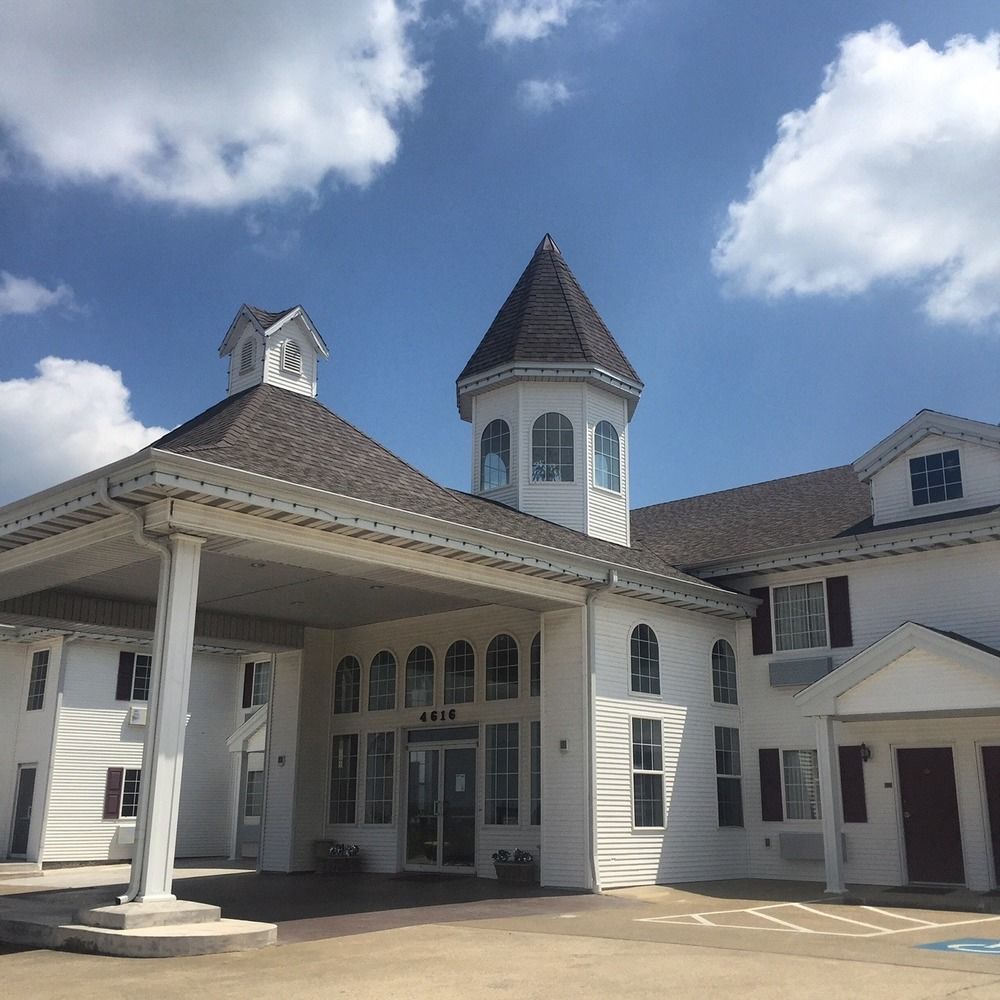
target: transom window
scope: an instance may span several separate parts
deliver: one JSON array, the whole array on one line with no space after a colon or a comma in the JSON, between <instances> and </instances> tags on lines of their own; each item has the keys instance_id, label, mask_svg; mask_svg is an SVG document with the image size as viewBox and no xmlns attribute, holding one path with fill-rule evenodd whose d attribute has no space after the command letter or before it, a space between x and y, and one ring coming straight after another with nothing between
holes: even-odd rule
<instances>
[{"instance_id":1,"label":"transom window","mask_svg":"<svg viewBox=\"0 0 1000 1000\"><path fill-rule=\"evenodd\" d=\"M519 735L517 722L486 725L486 772L485 823L493 825L516 825L518 821L519 791L518 785L519 771Z\"/></svg>"},{"instance_id":2,"label":"transom window","mask_svg":"<svg viewBox=\"0 0 1000 1000\"><path fill-rule=\"evenodd\" d=\"M49 659L49 650L38 650L33 653L30 674L26 707L26 711L32 711L41 710L43 706Z\"/></svg>"},{"instance_id":3,"label":"transom window","mask_svg":"<svg viewBox=\"0 0 1000 1000\"><path fill-rule=\"evenodd\" d=\"M574 453L573 428L569 419L561 413L551 412L539 416L532 427L532 482L572 482L574 478Z\"/></svg>"},{"instance_id":4,"label":"transom window","mask_svg":"<svg viewBox=\"0 0 1000 1000\"><path fill-rule=\"evenodd\" d=\"M424 707L434 704L434 657L432 652L427 646L421 645L413 649L407 659L405 671L405 707Z\"/></svg>"},{"instance_id":5,"label":"transom window","mask_svg":"<svg viewBox=\"0 0 1000 1000\"><path fill-rule=\"evenodd\" d=\"M727 640L718 640L714 645L712 651L712 677L713 699L716 703L734 705L738 704L736 669L736 658L732 647Z\"/></svg>"},{"instance_id":6,"label":"transom window","mask_svg":"<svg viewBox=\"0 0 1000 1000\"><path fill-rule=\"evenodd\" d=\"M631 691L635 693L660 695L660 685L659 660L657 637L647 624L639 624L632 631L630 646L630 658L631 662L630 677Z\"/></svg>"},{"instance_id":7,"label":"transom window","mask_svg":"<svg viewBox=\"0 0 1000 1000\"><path fill-rule=\"evenodd\" d=\"M483 492L509 485L510 480L510 432L508 424L503 419L495 419L486 426L481 437L481 454L480 487Z\"/></svg>"},{"instance_id":8,"label":"transom window","mask_svg":"<svg viewBox=\"0 0 1000 1000\"><path fill-rule=\"evenodd\" d=\"M663 827L663 782L662 729L660 719L632 718L632 758L634 826L639 827Z\"/></svg>"},{"instance_id":9,"label":"transom window","mask_svg":"<svg viewBox=\"0 0 1000 1000\"><path fill-rule=\"evenodd\" d=\"M358 758L358 733L334 736L332 754L329 818L329 823L355 823L356 817Z\"/></svg>"},{"instance_id":10,"label":"transom window","mask_svg":"<svg viewBox=\"0 0 1000 1000\"><path fill-rule=\"evenodd\" d=\"M360 712L361 664L355 656L346 656L339 662L335 675L334 714L346 714Z\"/></svg>"},{"instance_id":11,"label":"transom window","mask_svg":"<svg viewBox=\"0 0 1000 1000\"><path fill-rule=\"evenodd\" d=\"M820 812L817 755L817 751L812 749L785 750L782 754L785 808L785 818L790 819L820 819Z\"/></svg>"},{"instance_id":12,"label":"transom window","mask_svg":"<svg viewBox=\"0 0 1000 1000\"><path fill-rule=\"evenodd\" d=\"M383 650L375 655L370 665L368 711L391 710L395 708L396 680L396 659L388 650Z\"/></svg>"},{"instance_id":13,"label":"transom window","mask_svg":"<svg viewBox=\"0 0 1000 1000\"><path fill-rule=\"evenodd\" d=\"M475 698L475 653L471 645L466 640L458 640L449 647L446 654L444 672L444 704L457 704L473 702Z\"/></svg>"},{"instance_id":14,"label":"transom window","mask_svg":"<svg viewBox=\"0 0 1000 1000\"><path fill-rule=\"evenodd\" d=\"M518 697L518 646L510 635L502 634L495 637L488 646L486 657L486 700L512 699Z\"/></svg>"},{"instance_id":15,"label":"transom window","mask_svg":"<svg viewBox=\"0 0 1000 1000\"><path fill-rule=\"evenodd\" d=\"M613 425L607 421L600 421L596 426L594 432L594 482L596 486L617 492L621 492L620 457L619 436Z\"/></svg>"},{"instance_id":16,"label":"transom window","mask_svg":"<svg viewBox=\"0 0 1000 1000\"><path fill-rule=\"evenodd\" d=\"M949 500L963 498L963 491L959 453L958 449L917 457L909 459L910 480L913 504L917 506Z\"/></svg>"},{"instance_id":17,"label":"transom window","mask_svg":"<svg viewBox=\"0 0 1000 1000\"><path fill-rule=\"evenodd\" d=\"M718 811L718 822L720 827L743 827L743 813L741 783L741 762L739 730L735 728L715 726L715 743Z\"/></svg>"},{"instance_id":18,"label":"transom window","mask_svg":"<svg viewBox=\"0 0 1000 1000\"><path fill-rule=\"evenodd\" d=\"M394 732L368 733L367 742L366 775L365 782L365 823L376 824L388 824L392 822L394 775Z\"/></svg>"},{"instance_id":19,"label":"transom window","mask_svg":"<svg viewBox=\"0 0 1000 1000\"><path fill-rule=\"evenodd\" d=\"M777 651L805 648L823 647L828 644L824 586L822 582L773 588L774 632Z\"/></svg>"}]
</instances>

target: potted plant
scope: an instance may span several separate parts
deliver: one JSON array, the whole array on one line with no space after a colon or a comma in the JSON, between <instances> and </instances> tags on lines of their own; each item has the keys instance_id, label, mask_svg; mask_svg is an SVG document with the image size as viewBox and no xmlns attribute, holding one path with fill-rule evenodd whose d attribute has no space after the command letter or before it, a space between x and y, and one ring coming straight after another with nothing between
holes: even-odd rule
<instances>
[{"instance_id":1,"label":"potted plant","mask_svg":"<svg viewBox=\"0 0 1000 1000\"><path fill-rule=\"evenodd\" d=\"M360 872L363 866L360 847L357 845L331 841L317 841L315 845L315 857L320 863L320 871L324 874L352 874Z\"/></svg>"},{"instance_id":2,"label":"potted plant","mask_svg":"<svg viewBox=\"0 0 1000 1000\"><path fill-rule=\"evenodd\" d=\"M505 849L499 849L492 856L498 881L510 884L537 884L539 880L539 874L538 865L534 857L530 852L519 849L512 851Z\"/></svg>"}]
</instances>

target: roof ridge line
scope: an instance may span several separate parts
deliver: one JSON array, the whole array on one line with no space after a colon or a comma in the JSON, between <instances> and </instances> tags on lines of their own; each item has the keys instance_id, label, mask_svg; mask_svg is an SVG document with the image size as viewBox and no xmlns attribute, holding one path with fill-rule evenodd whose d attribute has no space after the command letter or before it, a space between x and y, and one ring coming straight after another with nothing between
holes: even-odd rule
<instances>
[{"instance_id":1,"label":"roof ridge line","mask_svg":"<svg viewBox=\"0 0 1000 1000\"><path fill-rule=\"evenodd\" d=\"M586 346L582 337L575 312L568 296L558 267L555 261L553 253L549 250L550 262L552 267L564 301L583 357L589 361L594 361ZM563 264L568 268L563 257Z\"/></svg>"}]
</instances>

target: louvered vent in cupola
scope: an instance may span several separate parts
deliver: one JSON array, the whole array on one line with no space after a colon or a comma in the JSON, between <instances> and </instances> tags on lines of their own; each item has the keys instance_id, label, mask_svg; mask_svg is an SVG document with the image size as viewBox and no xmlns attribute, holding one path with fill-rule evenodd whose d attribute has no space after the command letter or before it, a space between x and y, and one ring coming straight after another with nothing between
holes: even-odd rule
<instances>
[{"instance_id":1,"label":"louvered vent in cupola","mask_svg":"<svg viewBox=\"0 0 1000 1000\"><path fill-rule=\"evenodd\" d=\"M303 360L302 349L296 340L288 339L282 344L281 367L286 373L296 375L301 375L303 370Z\"/></svg>"},{"instance_id":2,"label":"louvered vent in cupola","mask_svg":"<svg viewBox=\"0 0 1000 1000\"><path fill-rule=\"evenodd\" d=\"M254 365L255 355L255 342L252 334L244 340L241 348L239 374L244 375L252 371Z\"/></svg>"}]
</instances>

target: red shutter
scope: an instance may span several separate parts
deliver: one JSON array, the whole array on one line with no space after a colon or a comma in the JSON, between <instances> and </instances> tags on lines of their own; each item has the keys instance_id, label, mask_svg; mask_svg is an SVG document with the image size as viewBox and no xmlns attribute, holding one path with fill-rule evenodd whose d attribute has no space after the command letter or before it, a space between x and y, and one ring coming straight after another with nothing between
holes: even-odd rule
<instances>
[{"instance_id":1,"label":"red shutter","mask_svg":"<svg viewBox=\"0 0 1000 1000\"><path fill-rule=\"evenodd\" d=\"M848 576L841 576L826 579L826 592L830 631L830 644L832 648L848 647L853 646L848 580Z\"/></svg>"},{"instance_id":2,"label":"red shutter","mask_svg":"<svg viewBox=\"0 0 1000 1000\"><path fill-rule=\"evenodd\" d=\"M839 746L839 761L843 815L844 822L867 823L867 814L861 745Z\"/></svg>"},{"instance_id":3,"label":"red shutter","mask_svg":"<svg viewBox=\"0 0 1000 1000\"><path fill-rule=\"evenodd\" d=\"M124 768L109 768L107 772L103 812L103 819L118 819L120 814L122 792L124 772Z\"/></svg>"},{"instance_id":4,"label":"red shutter","mask_svg":"<svg viewBox=\"0 0 1000 1000\"><path fill-rule=\"evenodd\" d=\"M755 617L751 620L752 638L752 650L754 655L772 654L773 650L770 605L770 591L768 587L750 589L750 596L758 599L762 602L756 611Z\"/></svg>"},{"instance_id":5,"label":"red shutter","mask_svg":"<svg viewBox=\"0 0 1000 1000\"><path fill-rule=\"evenodd\" d=\"M250 662L245 664L242 707L246 709L252 706L254 672L254 663Z\"/></svg>"},{"instance_id":6,"label":"red shutter","mask_svg":"<svg viewBox=\"0 0 1000 1000\"><path fill-rule=\"evenodd\" d=\"M761 807L761 817L763 821L784 821L781 785L781 767L779 750L762 748L758 750L759 756Z\"/></svg>"},{"instance_id":7,"label":"red shutter","mask_svg":"<svg viewBox=\"0 0 1000 1000\"><path fill-rule=\"evenodd\" d=\"M130 701L132 696L132 689L135 657L135 653L122 651L119 656L116 690L116 701Z\"/></svg>"}]
</instances>

